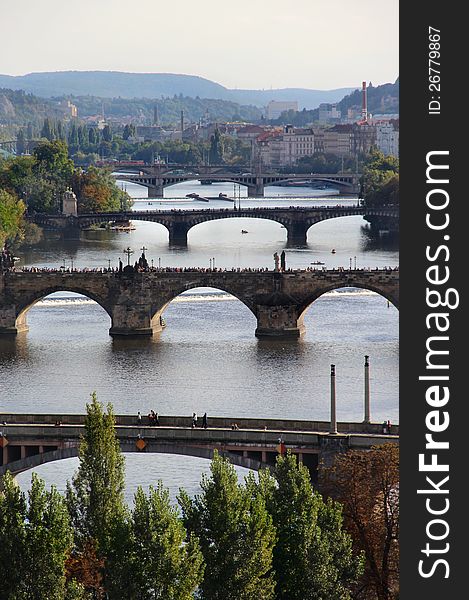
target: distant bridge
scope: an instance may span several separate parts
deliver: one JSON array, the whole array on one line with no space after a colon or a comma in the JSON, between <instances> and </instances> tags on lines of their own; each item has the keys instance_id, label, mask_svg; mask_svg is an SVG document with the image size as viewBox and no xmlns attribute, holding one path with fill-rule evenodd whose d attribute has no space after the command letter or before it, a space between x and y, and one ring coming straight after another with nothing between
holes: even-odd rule
<instances>
[{"instance_id":1,"label":"distant bridge","mask_svg":"<svg viewBox=\"0 0 469 600\"><path fill-rule=\"evenodd\" d=\"M359 269L301 270L281 272L251 269L226 271L221 269L157 269L147 272L137 272L131 267L126 267L123 272L52 272L48 271L28 272L7 272L0 276L0 334L14 334L27 330L26 318L29 309L38 301L52 293L59 291L68 291L82 294L94 300L107 312L111 319L110 334L114 336L148 336L161 330L161 317L168 304L181 293L194 288L207 287L218 289L233 295L246 305L257 319L256 336L262 338L298 338L304 331L303 319L309 305L326 292L346 287L355 287L377 292L398 307L399 303L399 269Z\"/></svg>"},{"instance_id":2,"label":"distant bridge","mask_svg":"<svg viewBox=\"0 0 469 600\"><path fill-rule=\"evenodd\" d=\"M370 423L338 423L338 434L330 434L330 422L275 419L210 417L208 429L191 428L191 417L159 416L160 426L150 426L145 416L140 424L135 416L119 414L116 418L115 432L123 452L161 453L185 455L209 459L213 457L214 450L227 457L233 464L256 470L264 466L273 465L278 454L280 441L310 469L313 479L316 479L319 460L329 464L336 454L351 449L367 449L387 443L398 443L399 427L393 424L391 434L383 434L381 425ZM0 428L0 477L8 470L16 474L49 462L77 456L80 438L84 430L85 415L42 415L0 414L0 420L3 424ZM237 423L238 429L231 429L232 422Z\"/></svg>"},{"instance_id":3,"label":"distant bridge","mask_svg":"<svg viewBox=\"0 0 469 600\"><path fill-rule=\"evenodd\" d=\"M126 173L114 173L114 177L119 180L128 181L147 187L149 197L163 198L165 188L179 183L192 180L235 183L247 187L249 197L263 197L266 186L305 180L331 184L343 193L354 194L359 193L359 182L361 175L357 173L325 174L286 174L275 172L240 172L241 167L222 165L211 166L201 165L138 165L125 167ZM115 168L119 168L117 164Z\"/></svg>"},{"instance_id":4,"label":"distant bridge","mask_svg":"<svg viewBox=\"0 0 469 600\"><path fill-rule=\"evenodd\" d=\"M315 224L325 220L354 215L385 217L397 220L399 216L399 209L394 207L375 209L366 209L361 206L342 206L338 205L334 207L292 207L280 208L272 207L244 208L235 210L234 208L218 209L172 210L130 211L107 213L81 213L77 217L60 215L38 214L30 215L29 219L42 226L57 229L77 228L82 229L98 223L111 222L119 223L138 220L155 222L163 225L169 230L169 244L182 246L187 245L187 236L190 229L201 223L219 219L247 217L265 219L275 221L285 227L287 232L287 244L299 246L305 246L307 242L307 234L310 227Z\"/></svg>"}]
</instances>

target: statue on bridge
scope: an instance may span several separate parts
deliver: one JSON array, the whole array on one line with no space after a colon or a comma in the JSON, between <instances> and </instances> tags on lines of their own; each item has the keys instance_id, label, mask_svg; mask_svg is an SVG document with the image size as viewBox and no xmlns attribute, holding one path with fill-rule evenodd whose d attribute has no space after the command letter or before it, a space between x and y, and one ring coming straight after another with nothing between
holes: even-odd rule
<instances>
[{"instance_id":1,"label":"statue on bridge","mask_svg":"<svg viewBox=\"0 0 469 600\"><path fill-rule=\"evenodd\" d=\"M0 272L4 272L8 271L14 267L14 257L8 248L6 243L0 255Z\"/></svg>"},{"instance_id":2,"label":"statue on bridge","mask_svg":"<svg viewBox=\"0 0 469 600\"><path fill-rule=\"evenodd\" d=\"M282 272L286 271L286 258L285 251L283 250L280 256L280 267Z\"/></svg>"},{"instance_id":3,"label":"statue on bridge","mask_svg":"<svg viewBox=\"0 0 469 600\"><path fill-rule=\"evenodd\" d=\"M279 272L280 270L279 266L280 262L278 253L276 251L273 256L274 260L274 266L275 264L274 270L275 272Z\"/></svg>"}]
</instances>

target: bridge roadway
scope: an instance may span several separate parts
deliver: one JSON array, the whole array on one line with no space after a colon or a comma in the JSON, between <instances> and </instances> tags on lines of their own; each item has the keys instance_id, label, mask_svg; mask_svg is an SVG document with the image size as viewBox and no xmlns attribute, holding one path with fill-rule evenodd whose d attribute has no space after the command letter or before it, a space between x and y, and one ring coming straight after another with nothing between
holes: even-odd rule
<instances>
[{"instance_id":1,"label":"bridge roadway","mask_svg":"<svg viewBox=\"0 0 469 600\"><path fill-rule=\"evenodd\" d=\"M136 220L149 221L161 224L169 230L169 244L183 246L187 245L187 236L190 229L198 224L214 220L230 218L257 218L275 221L286 228L287 234L287 244L305 246L307 242L307 233L311 226L324 220L357 215L383 217L398 219L399 215L398 209L394 207L375 209L366 209L361 206L339 206L305 207L269 207L212 209L131 211L107 213L82 213L77 216L53 215L36 213L29 218L37 224L51 228L59 229L76 228L82 229L98 223L111 222L121 223Z\"/></svg>"},{"instance_id":2,"label":"bridge roadway","mask_svg":"<svg viewBox=\"0 0 469 600\"><path fill-rule=\"evenodd\" d=\"M114 173L113 175L116 179L133 182L148 188L149 197L162 198L166 187L192 180L236 183L247 187L249 197L263 197L266 186L306 180L331 184L338 188L342 193L357 194L359 190L360 173L324 174L290 174L255 171L240 173L236 166L220 165L211 166L201 165L191 165L169 166L156 164L124 167L137 173Z\"/></svg>"},{"instance_id":3,"label":"bridge roadway","mask_svg":"<svg viewBox=\"0 0 469 600\"><path fill-rule=\"evenodd\" d=\"M274 419L209 417L209 428L191 428L191 417L159 416L159 426L150 426L147 417L142 417L141 424L133 415L117 415L115 430L122 452L169 453L210 459L215 449L237 465L257 470L263 466L274 464L280 440L309 468L315 480L319 461L330 463L335 455L348 449L366 449L386 443L398 443L399 427L393 424L391 434L383 434L381 425L373 423L338 423L338 434L329 434L330 422ZM80 437L83 433L85 415L56 414L52 415L41 414L29 415L2 413L0 419L0 453L1 459L0 476L8 470L15 474L49 462L77 456ZM233 423L237 423L238 429L231 429Z\"/></svg>"},{"instance_id":4,"label":"bridge roadway","mask_svg":"<svg viewBox=\"0 0 469 600\"><path fill-rule=\"evenodd\" d=\"M107 312L111 319L110 334L114 336L132 336L149 335L162 330L162 314L170 302L183 292L195 288L206 287L213 288L232 294L247 306L257 319L256 336L262 338L298 338L304 331L303 316L310 304L326 292L346 287L353 287L367 289L382 295L397 307L399 306L399 269L313 269L278 272L265 269L245 269L165 268L139 272L129 266L121 272L109 270L68 272L34 269L23 271L8 271L0 275L0 334L14 334L27 330L26 316L29 309L38 301L54 292L67 291L82 294L96 301Z\"/></svg>"}]
</instances>

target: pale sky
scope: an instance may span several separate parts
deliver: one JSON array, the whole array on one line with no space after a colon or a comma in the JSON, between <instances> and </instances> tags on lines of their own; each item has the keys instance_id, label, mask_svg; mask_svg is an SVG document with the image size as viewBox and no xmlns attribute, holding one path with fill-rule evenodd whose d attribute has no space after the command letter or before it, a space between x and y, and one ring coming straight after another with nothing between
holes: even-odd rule
<instances>
[{"instance_id":1,"label":"pale sky","mask_svg":"<svg viewBox=\"0 0 469 600\"><path fill-rule=\"evenodd\" d=\"M360 85L362 80L371 81L374 85L394 81L398 75L398 0L189 0L0 0L0 74L16 75L44 71L75 70L101 70L180 73L201 76L231 88L301 87L323 89Z\"/></svg>"}]
</instances>

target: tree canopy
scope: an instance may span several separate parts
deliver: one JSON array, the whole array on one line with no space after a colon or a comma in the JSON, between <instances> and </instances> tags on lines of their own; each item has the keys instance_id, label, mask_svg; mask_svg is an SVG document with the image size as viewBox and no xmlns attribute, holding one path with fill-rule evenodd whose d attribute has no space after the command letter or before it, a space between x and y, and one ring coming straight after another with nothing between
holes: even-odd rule
<instances>
[{"instance_id":1,"label":"tree canopy","mask_svg":"<svg viewBox=\"0 0 469 600\"><path fill-rule=\"evenodd\" d=\"M392 600L397 597L399 586L398 582L399 562L399 450L396 444L388 444L373 448L368 452L352 451L337 456L333 466L323 470L326 488L329 494L342 503L346 524L353 537L355 548L363 551L366 559L364 575L359 585L360 597L367 600Z\"/></svg>"}]
</instances>

